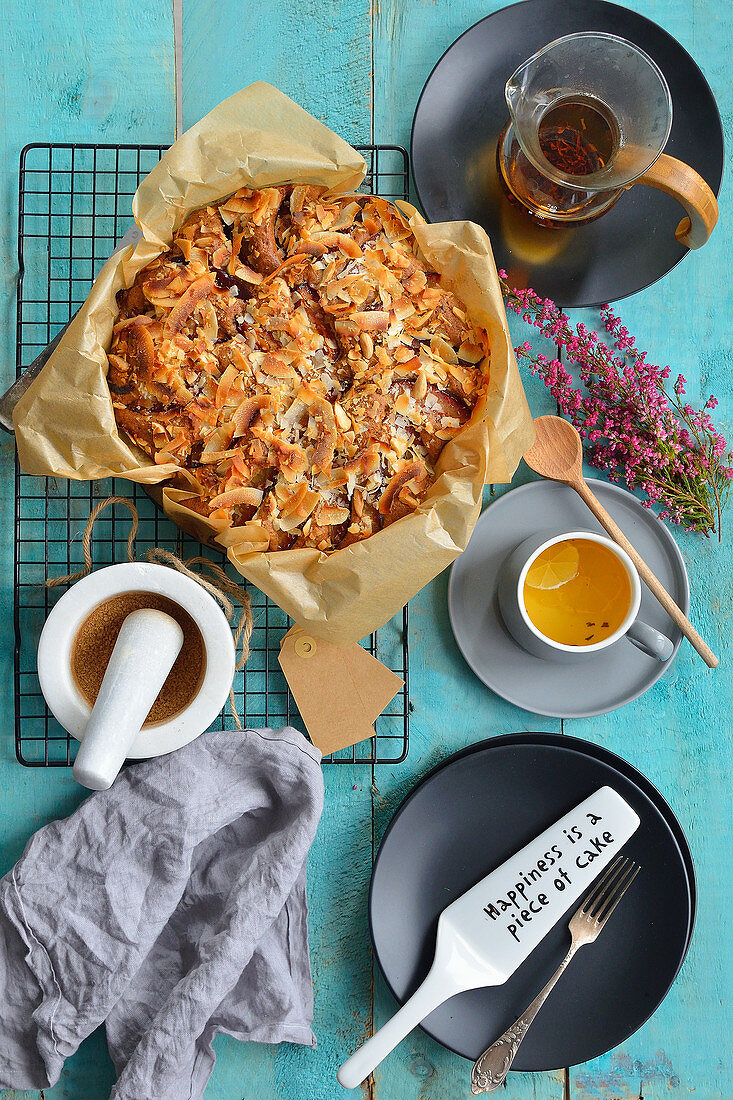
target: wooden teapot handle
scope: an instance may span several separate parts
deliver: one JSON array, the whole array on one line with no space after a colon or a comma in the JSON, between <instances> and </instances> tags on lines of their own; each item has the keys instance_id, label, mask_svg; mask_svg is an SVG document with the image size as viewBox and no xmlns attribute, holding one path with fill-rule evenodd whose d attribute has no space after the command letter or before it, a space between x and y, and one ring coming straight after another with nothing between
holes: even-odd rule
<instances>
[{"instance_id":1,"label":"wooden teapot handle","mask_svg":"<svg viewBox=\"0 0 733 1100\"><path fill-rule=\"evenodd\" d=\"M634 182L646 184L663 191L677 199L685 209L687 216L680 221L675 232L676 239L692 250L698 248L707 242L718 220L718 204L714 193L702 177L691 167L678 159L662 153L651 167Z\"/></svg>"}]
</instances>

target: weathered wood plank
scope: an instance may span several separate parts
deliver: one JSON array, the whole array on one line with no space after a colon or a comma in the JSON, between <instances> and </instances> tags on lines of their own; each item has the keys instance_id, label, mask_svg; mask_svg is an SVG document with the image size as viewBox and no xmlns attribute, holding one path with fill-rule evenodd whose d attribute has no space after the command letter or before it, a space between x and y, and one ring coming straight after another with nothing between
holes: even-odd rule
<instances>
[{"instance_id":1,"label":"weathered wood plank","mask_svg":"<svg viewBox=\"0 0 733 1100\"><path fill-rule=\"evenodd\" d=\"M447 615L447 570L411 602L411 696L414 708L411 721L411 746L408 760L395 769L387 765L375 767L375 841L377 845L399 802L422 775L452 752L472 742L503 733L522 730L560 731L560 722L521 711L489 692L465 664L452 637ZM412 117L420 91L438 57L464 29L502 4L465 0L424 5L407 5L397 0L378 0L374 17L374 139L409 146ZM416 1030L379 1068L375 1076L375 1098L441 1100L469 1093L470 1064ZM558 1100L563 1094L564 1073L550 1074L510 1074L506 1095L514 1100ZM375 984L375 1026L379 1026L395 1011L395 1004L379 974ZM535 414L554 411L554 404L540 383L529 377L526 388ZM524 467L518 472L516 484L528 478ZM522 324L511 323L518 342Z\"/></svg>"},{"instance_id":2,"label":"weathered wood plank","mask_svg":"<svg viewBox=\"0 0 733 1100\"><path fill-rule=\"evenodd\" d=\"M14 0L4 5L0 28L0 200L4 214L0 226L0 384L4 390L15 376L15 293L17 273L17 199L19 150L33 141L152 142L172 140L174 111L172 22L170 5L154 0L119 0L112 6L101 0L41 6L29 17L27 6ZM82 800L82 792L65 770L24 769L16 763L13 746L12 542L14 445L3 432L0 441L0 524L6 533L2 546L2 582L0 596L0 874L18 858L30 834L51 819L68 814ZM45 1100L101 1100L108 1096L115 1076L102 1032L96 1032L68 1062L58 1087L45 1091ZM38 1093L0 1092L8 1100L36 1100Z\"/></svg>"},{"instance_id":3,"label":"weathered wood plank","mask_svg":"<svg viewBox=\"0 0 733 1100\"><path fill-rule=\"evenodd\" d=\"M729 1006L733 989L733 963L728 945L733 930L726 900L732 820L727 780L731 757L730 715L732 699L728 615L731 599L731 518L727 516L723 544L674 530L689 571L692 591L692 618L722 661L718 670L711 672L684 641L673 669L644 697L618 711L598 719L565 723L566 731L603 744L627 758L656 783L680 819L690 842L698 876L699 906L696 931L688 959L664 1004L644 1027L610 1055L570 1071L572 1100L660 1100L678 1092L718 1100L733 1096L733 1068L723 1052L728 1049L733 1022ZM721 221L708 244L653 287L617 307L641 347L649 349L651 361L666 364L689 379L688 392L693 405L713 392L722 401L714 416L731 439L731 358L729 324L731 182L727 175L720 195ZM662 25L678 39L700 65L719 103L728 144L733 136L733 103L728 70L728 51L733 38L733 8L713 0L678 4L665 0L633 0L628 5Z\"/></svg>"},{"instance_id":4,"label":"weathered wood plank","mask_svg":"<svg viewBox=\"0 0 733 1100\"><path fill-rule=\"evenodd\" d=\"M315 1000L314 1028L319 1044L315 1051L285 1044L276 1049L219 1038L215 1044L220 1059L206 1094L213 1100L274 1098L328 1100L343 1092L334 1077L339 1063L371 1030L371 967L366 914L366 894L371 864L371 802L369 769L330 765L324 769L326 784L325 810L309 861L310 940ZM272 4L259 0L244 5L230 0L215 6L203 0L183 0L183 120L187 128L220 101L254 80L268 80L314 115L352 142L369 141L371 129L371 56L368 0Z\"/></svg>"},{"instance_id":5,"label":"weathered wood plank","mask_svg":"<svg viewBox=\"0 0 733 1100\"><path fill-rule=\"evenodd\" d=\"M725 903L726 883L720 872L729 867L728 850L732 824L726 777L730 767L731 739L728 717L732 701L727 622L730 599L730 517L722 546L697 535L674 531L689 572L692 591L692 617L721 661L719 670L710 671L684 641L673 668L648 694L617 712L592 720L565 722L565 731L604 744L635 764L659 787L680 819L691 844L700 893L697 926L689 957L668 998L647 1025L608 1057L573 1071L573 1096L581 1100L636 1097L641 1087L645 1098L660 1098L678 1084L713 1100L733 1095L731 1067L719 1058L731 1029L729 1002L733 979L727 945L731 934L731 918ZM649 347L654 361L668 362L691 380L688 389L693 405L711 390L729 401L730 378L719 330L726 323L721 316L714 323L713 287L699 294L700 311L695 313L695 351L689 336L674 331L682 325L678 303L688 295L703 257L692 257L657 290L659 306L651 311L642 299L623 304L622 317L643 347ZM730 413L721 407L718 422L730 426ZM722 256L719 271L730 271L730 263Z\"/></svg>"},{"instance_id":6,"label":"weathered wood plank","mask_svg":"<svg viewBox=\"0 0 733 1100\"><path fill-rule=\"evenodd\" d=\"M369 0L310 0L273 4L263 0L252 0L245 4L230 0L213 5L207 0L183 0L183 125L187 128L229 95L257 80L268 81L297 101L300 105L352 143L370 141L371 124L371 57Z\"/></svg>"},{"instance_id":7,"label":"weathered wood plank","mask_svg":"<svg viewBox=\"0 0 733 1100\"><path fill-rule=\"evenodd\" d=\"M722 724L730 689L730 676L720 670L716 703L712 701L699 661L683 651L674 671L640 701L605 719L564 724L567 731L598 739L633 760L661 786L689 829L701 882L709 882L731 824L728 816L717 811L703 828L702 806L722 806L720 784L712 774L719 765L710 751L713 744L726 748ZM730 990L730 967L722 966L715 950L714 922L721 910L719 886L706 904L703 897L696 940L682 975L658 1015L618 1052L571 1072L574 1097L660 1096L680 1084L712 1098L733 1092L719 1055L728 1027L719 1003ZM709 273L729 270L724 220L710 244L657 286L626 305L623 311L633 330L637 318L650 337L654 355L674 363L686 357L680 368L689 379L717 375L714 385L706 379L701 388L707 393L708 384L723 398L730 396L730 381L722 375L729 358L720 341L724 315L718 282ZM491 9L454 3L418 9L384 2L378 6L375 39L375 73L382 57L387 65L399 63L400 85L390 78L375 81L375 131L378 137L407 143L415 98L433 63L460 32ZM720 101L729 127L731 111L721 42L730 41L730 11L715 2L691 5L639 2L631 6L668 27L700 61ZM683 535L680 541L688 558L693 586L712 574L723 577L725 559L718 548ZM527 387L534 414L548 410L534 382ZM717 609L697 601L697 622L710 624ZM388 1081L395 1093L410 1066L407 1057ZM431 1096L437 1073L431 1068L425 1091ZM718 611L719 631L713 631L712 645L721 643L722 622ZM690 330L705 326L702 346ZM726 607L717 583L715 601L718 609ZM427 744L435 745L436 730L424 731ZM700 1019L711 1023L702 1043ZM520 326L512 326L518 341L526 338ZM418 701L420 689L413 678L413 699ZM440 671L448 671L449 660L439 661ZM681 754L677 745L684 737L688 744ZM700 727L716 731L700 738ZM407 787L407 773L400 771L400 779ZM461 681L461 696L466 688L465 674Z\"/></svg>"}]
</instances>

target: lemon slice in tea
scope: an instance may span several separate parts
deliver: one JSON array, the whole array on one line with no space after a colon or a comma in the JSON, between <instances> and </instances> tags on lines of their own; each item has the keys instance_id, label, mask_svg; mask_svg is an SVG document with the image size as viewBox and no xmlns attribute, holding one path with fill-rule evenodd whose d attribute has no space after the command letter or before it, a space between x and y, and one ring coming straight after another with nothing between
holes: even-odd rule
<instances>
[{"instance_id":1,"label":"lemon slice in tea","mask_svg":"<svg viewBox=\"0 0 733 1100\"><path fill-rule=\"evenodd\" d=\"M579 564L579 552L577 547L570 542L561 542L548 548L540 554L528 571L525 582L528 587L543 590L557 589L575 578L578 572Z\"/></svg>"}]
</instances>

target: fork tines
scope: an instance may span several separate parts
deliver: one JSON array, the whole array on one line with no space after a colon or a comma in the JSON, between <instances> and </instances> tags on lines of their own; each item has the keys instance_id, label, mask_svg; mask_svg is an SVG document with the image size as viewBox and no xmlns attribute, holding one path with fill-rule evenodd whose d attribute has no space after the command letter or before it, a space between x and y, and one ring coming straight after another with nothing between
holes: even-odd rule
<instances>
[{"instance_id":1,"label":"fork tines","mask_svg":"<svg viewBox=\"0 0 733 1100\"><path fill-rule=\"evenodd\" d=\"M640 870L640 866L627 857L619 856L605 871L598 881L594 884L582 905L582 911L600 923L605 923L628 888Z\"/></svg>"}]
</instances>

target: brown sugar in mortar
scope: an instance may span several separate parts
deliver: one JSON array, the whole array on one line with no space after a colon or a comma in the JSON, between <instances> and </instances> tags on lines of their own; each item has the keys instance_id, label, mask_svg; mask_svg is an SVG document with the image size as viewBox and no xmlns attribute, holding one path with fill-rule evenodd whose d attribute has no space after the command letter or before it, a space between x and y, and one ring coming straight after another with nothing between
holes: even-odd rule
<instances>
[{"instance_id":1,"label":"brown sugar in mortar","mask_svg":"<svg viewBox=\"0 0 733 1100\"><path fill-rule=\"evenodd\" d=\"M179 605L168 597L145 591L132 591L111 597L97 605L79 627L71 648L71 669L76 684L90 706L94 705L115 644L124 620L132 612L142 609L154 609L168 614L178 622L184 634L181 650L146 719L144 727L170 720L186 708L196 695L202 682L206 666L205 646L201 632L191 616Z\"/></svg>"}]
</instances>

